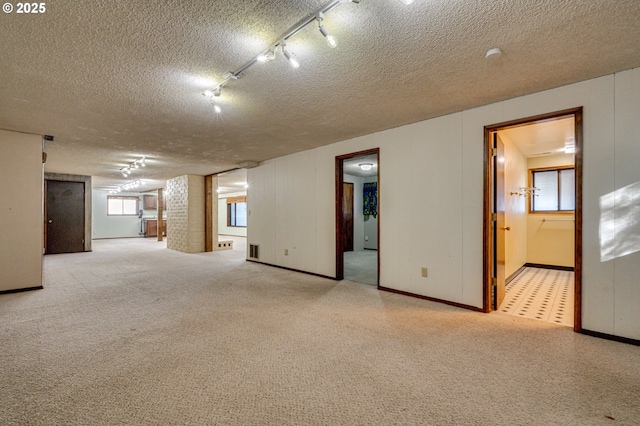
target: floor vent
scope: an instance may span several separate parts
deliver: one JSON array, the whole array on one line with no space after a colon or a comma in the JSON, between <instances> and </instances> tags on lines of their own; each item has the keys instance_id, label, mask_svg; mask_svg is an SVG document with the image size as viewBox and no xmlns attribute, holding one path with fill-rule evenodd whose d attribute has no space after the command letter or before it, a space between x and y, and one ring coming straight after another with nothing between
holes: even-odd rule
<instances>
[{"instance_id":1,"label":"floor vent","mask_svg":"<svg viewBox=\"0 0 640 426\"><path fill-rule=\"evenodd\" d=\"M254 244L250 244L249 247L249 258L259 260L259 245Z\"/></svg>"}]
</instances>

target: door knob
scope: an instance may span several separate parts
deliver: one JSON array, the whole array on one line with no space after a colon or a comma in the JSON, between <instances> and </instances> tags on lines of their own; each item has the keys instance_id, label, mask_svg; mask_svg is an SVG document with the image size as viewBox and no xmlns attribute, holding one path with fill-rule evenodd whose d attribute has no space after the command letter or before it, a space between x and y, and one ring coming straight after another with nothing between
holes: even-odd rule
<instances>
[{"instance_id":1,"label":"door knob","mask_svg":"<svg viewBox=\"0 0 640 426\"><path fill-rule=\"evenodd\" d=\"M510 227L507 227L503 228L504 230L509 231L510 229Z\"/></svg>"},{"instance_id":2,"label":"door knob","mask_svg":"<svg viewBox=\"0 0 640 426\"><path fill-rule=\"evenodd\" d=\"M48 220L48 223L52 223L53 221L52 220Z\"/></svg>"}]
</instances>

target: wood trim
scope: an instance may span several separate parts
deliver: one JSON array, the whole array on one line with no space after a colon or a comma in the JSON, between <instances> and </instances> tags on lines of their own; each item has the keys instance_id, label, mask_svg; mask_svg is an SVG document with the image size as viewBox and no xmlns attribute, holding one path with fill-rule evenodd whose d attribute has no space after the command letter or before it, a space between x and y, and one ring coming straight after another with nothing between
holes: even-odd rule
<instances>
[{"instance_id":1,"label":"wood trim","mask_svg":"<svg viewBox=\"0 0 640 426\"><path fill-rule=\"evenodd\" d=\"M162 200L163 200L163 189L159 188L157 191L157 241L163 241L163 235L165 230L164 225L163 215L164 207Z\"/></svg>"},{"instance_id":2,"label":"wood trim","mask_svg":"<svg viewBox=\"0 0 640 426\"><path fill-rule=\"evenodd\" d=\"M484 132L484 166L485 174L484 178L483 225L483 312L487 313L491 312L491 299L490 295L491 287L491 266L493 262L493 254L491 248L493 245L492 228L491 224L492 202L493 171L492 158L492 146L491 135L492 131L489 127L485 127Z\"/></svg>"},{"instance_id":3,"label":"wood trim","mask_svg":"<svg viewBox=\"0 0 640 426\"><path fill-rule=\"evenodd\" d=\"M575 269L574 267L570 267L553 265L542 264L532 263L525 263L524 267L528 267L546 269L565 271L574 271Z\"/></svg>"},{"instance_id":4,"label":"wood trim","mask_svg":"<svg viewBox=\"0 0 640 426\"><path fill-rule=\"evenodd\" d=\"M254 259L247 258L246 261L264 265L267 266L286 270L294 272L301 273L327 279L334 281L341 281L337 279L337 278L325 275L297 269L286 267L284 266L267 263L262 262L258 260Z\"/></svg>"},{"instance_id":5,"label":"wood trim","mask_svg":"<svg viewBox=\"0 0 640 426\"><path fill-rule=\"evenodd\" d=\"M336 275L335 277L338 281L344 279L344 244L343 237L344 227L342 221L342 208L343 188L344 178L343 159L339 157L336 157L335 162L335 222L336 262Z\"/></svg>"},{"instance_id":6,"label":"wood trim","mask_svg":"<svg viewBox=\"0 0 640 426\"><path fill-rule=\"evenodd\" d=\"M582 332L582 239L583 165L583 107L568 109L485 126L484 131L484 168L485 172L484 183L483 243L483 300L484 312L491 312L490 297L491 273L490 269L492 241L490 224L491 214L491 192L492 177L490 135L494 131L573 116L574 120L574 133L576 150L574 154L575 182L576 187L575 196L576 197L574 239L574 331Z\"/></svg>"},{"instance_id":7,"label":"wood trim","mask_svg":"<svg viewBox=\"0 0 640 426\"><path fill-rule=\"evenodd\" d=\"M373 148L347 154L340 155L335 157L335 227L336 231L335 235L336 247L336 279L340 280L344 279L344 261L343 257L344 249L344 243L342 236L344 231L342 221L342 202L344 177L343 160L363 155L376 154L378 165L377 171L378 189L378 206L381 206L380 175L380 148ZM377 271L377 279L379 287L380 275L380 264L381 242L380 244L381 215L380 208L378 208L377 223L378 240Z\"/></svg>"},{"instance_id":8,"label":"wood trim","mask_svg":"<svg viewBox=\"0 0 640 426\"><path fill-rule=\"evenodd\" d=\"M5 290L0 291L0 295L8 294L17 293L35 290L39 290L43 289L43 286L37 286L33 287L15 289Z\"/></svg>"},{"instance_id":9,"label":"wood trim","mask_svg":"<svg viewBox=\"0 0 640 426\"><path fill-rule=\"evenodd\" d=\"M205 222L204 226L205 232L205 252L210 252L214 251L213 246L213 234L212 230L213 218L213 175L205 176Z\"/></svg>"},{"instance_id":10,"label":"wood trim","mask_svg":"<svg viewBox=\"0 0 640 426\"><path fill-rule=\"evenodd\" d=\"M379 286L378 287L379 290L402 295L417 298L448 305L478 312L484 312L484 309L469 305L459 303L426 296L395 289Z\"/></svg>"},{"instance_id":11,"label":"wood trim","mask_svg":"<svg viewBox=\"0 0 640 426\"><path fill-rule=\"evenodd\" d=\"M246 202L247 197L245 196L239 196L241 197L236 197L226 198L226 204L233 204L237 203Z\"/></svg>"},{"instance_id":12,"label":"wood trim","mask_svg":"<svg viewBox=\"0 0 640 426\"><path fill-rule=\"evenodd\" d=\"M574 267L574 332L582 332L582 260L583 238L582 230L583 210L583 111L582 107L574 109L574 128L575 144L576 150L574 156L576 194L576 201L574 223L574 238L575 242Z\"/></svg>"},{"instance_id":13,"label":"wood trim","mask_svg":"<svg viewBox=\"0 0 640 426\"><path fill-rule=\"evenodd\" d=\"M579 332L582 334L594 337L630 344L636 346L640 346L640 340L623 337L594 331L583 329L582 328Z\"/></svg>"},{"instance_id":14,"label":"wood trim","mask_svg":"<svg viewBox=\"0 0 640 426\"><path fill-rule=\"evenodd\" d=\"M505 280L505 284L508 284L514 279L521 273L522 273L527 266L527 263L519 268L513 273L508 277Z\"/></svg>"}]
</instances>

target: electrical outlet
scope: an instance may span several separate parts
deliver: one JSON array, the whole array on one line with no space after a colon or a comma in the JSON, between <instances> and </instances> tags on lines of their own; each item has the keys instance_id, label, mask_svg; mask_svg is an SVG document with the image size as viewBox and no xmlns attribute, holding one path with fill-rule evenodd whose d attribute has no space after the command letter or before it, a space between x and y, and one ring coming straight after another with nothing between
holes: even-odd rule
<instances>
[{"instance_id":1,"label":"electrical outlet","mask_svg":"<svg viewBox=\"0 0 640 426\"><path fill-rule=\"evenodd\" d=\"M426 278L427 276L428 278L428 268L426 267L422 267L421 270L421 276Z\"/></svg>"},{"instance_id":2,"label":"electrical outlet","mask_svg":"<svg viewBox=\"0 0 640 426\"><path fill-rule=\"evenodd\" d=\"M284 249L284 255L287 256L288 254L288 249Z\"/></svg>"},{"instance_id":3,"label":"electrical outlet","mask_svg":"<svg viewBox=\"0 0 640 426\"><path fill-rule=\"evenodd\" d=\"M369 241L369 237L367 236L365 236L365 241Z\"/></svg>"}]
</instances>

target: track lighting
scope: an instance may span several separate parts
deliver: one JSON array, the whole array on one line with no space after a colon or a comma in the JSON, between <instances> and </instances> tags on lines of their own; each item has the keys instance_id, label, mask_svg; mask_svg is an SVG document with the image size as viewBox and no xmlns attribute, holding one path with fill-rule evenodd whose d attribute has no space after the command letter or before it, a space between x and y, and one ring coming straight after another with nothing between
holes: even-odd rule
<instances>
[{"instance_id":1,"label":"track lighting","mask_svg":"<svg viewBox=\"0 0 640 426\"><path fill-rule=\"evenodd\" d=\"M324 15L338 6L347 3L360 3L360 0L331 0L324 6L303 18L291 27L281 36L279 41L272 43L270 48L262 52L245 63L235 70L226 72L223 76L223 80L216 85L214 89L207 90L202 94L208 97L219 96L222 87L224 87L230 82L237 80L241 74L256 63L265 63L276 58L277 49L280 49L282 53L294 68L299 68L300 63L292 52L288 51L285 46L285 42L294 36L308 25L314 21L318 21L319 30L326 39L329 46L333 48L337 46L337 41L327 30L322 24ZM214 103L214 110L219 113L221 109ZM400 0L408 4L414 0Z\"/></svg>"},{"instance_id":2,"label":"track lighting","mask_svg":"<svg viewBox=\"0 0 640 426\"><path fill-rule=\"evenodd\" d=\"M121 185L120 185L115 189L108 192L111 193L119 193L123 191L128 191L135 188L139 187L142 183L140 179L135 179L137 180Z\"/></svg>"},{"instance_id":3,"label":"track lighting","mask_svg":"<svg viewBox=\"0 0 640 426\"><path fill-rule=\"evenodd\" d=\"M300 67L300 64L294 54L290 52L286 49L286 45L284 40L282 40L280 45L282 49L283 54L288 61L289 59L289 61L293 68L297 68L296 69Z\"/></svg>"},{"instance_id":4,"label":"track lighting","mask_svg":"<svg viewBox=\"0 0 640 426\"><path fill-rule=\"evenodd\" d=\"M275 59L276 55L274 49L269 49L266 53L262 53L255 59L259 62L263 63L268 62Z\"/></svg>"},{"instance_id":5,"label":"track lighting","mask_svg":"<svg viewBox=\"0 0 640 426\"><path fill-rule=\"evenodd\" d=\"M334 37L328 33L328 32L322 23L322 22L324 18L324 14L323 13L319 13L317 19L319 30L324 37L326 38L328 44L331 48L335 48L337 45L337 43Z\"/></svg>"},{"instance_id":6,"label":"track lighting","mask_svg":"<svg viewBox=\"0 0 640 426\"><path fill-rule=\"evenodd\" d=\"M127 177L131 175L132 171L141 167L145 167L146 165L145 161L147 157L143 156L126 166L121 168L120 171L122 173L123 177Z\"/></svg>"}]
</instances>

